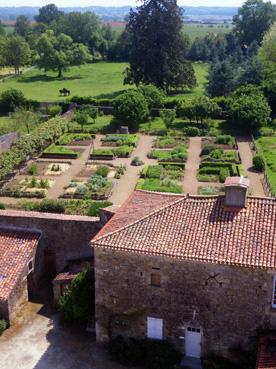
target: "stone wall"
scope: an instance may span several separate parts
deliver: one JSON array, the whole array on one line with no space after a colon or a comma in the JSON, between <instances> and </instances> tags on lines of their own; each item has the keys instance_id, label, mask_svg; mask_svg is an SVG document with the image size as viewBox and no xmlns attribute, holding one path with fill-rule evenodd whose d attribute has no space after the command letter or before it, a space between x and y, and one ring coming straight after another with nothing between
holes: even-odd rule
<instances>
[{"instance_id":1,"label":"stone wall","mask_svg":"<svg viewBox=\"0 0 276 369\"><path fill-rule=\"evenodd\" d=\"M184 353L185 349L185 329L189 327L202 328L202 339L201 344L203 357L212 352L222 355L228 355L231 348L237 348L248 349L256 337L258 331L264 329L276 329L276 309L272 309L271 304L273 273L264 270L179 260L139 254L100 249L95 249L96 309L96 329L98 342L104 342L112 335L121 334L125 336L146 337L146 320L148 316L163 319L164 327L164 337L170 340ZM161 274L161 287L153 287L150 282L152 273Z\"/></svg>"},{"instance_id":2,"label":"stone wall","mask_svg":"<svg viewBox=\"0 0 276 369\"><path fill-rule=\"evenodd\" d=\"M20 228L32 230L37 230L41 232L41 238L38 245L35 260L34 283L37 284L40 279L45 276L46 267L45 255L51 254L52 261L55 265L56 273L60 272L66 267L68 260L75 260L93 256L93 250L90 245L91 240L102 226L99 218L76 216L72 216L57 214L51 214L32 212L10 211L4 210L0 212L0 226Z\"/></svg>"}]
</instances>

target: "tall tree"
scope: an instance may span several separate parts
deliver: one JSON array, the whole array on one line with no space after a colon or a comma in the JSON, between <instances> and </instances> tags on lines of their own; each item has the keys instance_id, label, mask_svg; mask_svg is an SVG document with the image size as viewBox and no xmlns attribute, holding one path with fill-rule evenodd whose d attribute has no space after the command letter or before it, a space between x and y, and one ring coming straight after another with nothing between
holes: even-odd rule
<instances>
[{"instance_id":1,"label":"tall tree","mask_svg":"<svg viewBox=\"0 0 276 369\"><path fill-rule=\"evenodd\" d=\"M133 83L137 85L142 82L146 84L150 83L167 90L177 88L194 87L196 83L194 71L190 62L186 61L185 56L186 52L185 47L187 43L182 33L182 28L183 24L182 19L183 14L181 8L177 6L176 0L144 0L143 4L135 10L130 10L129 21L127 25L127 30L131 36L130 61L130 68L126 70L126 74L125 83Z\"/></svg>"},{"instance_id":2,"label":"tall tree","mask_svg":"<svg viewBox=\"0 0 276 369\"><path fill-rule=\"evenodd\" d=\"M234 83L235 71L232 65L229 60L225 60L221 62L217 61L211 64L209 72L207 89L208 95L212 97L221 96L227 96L233 91L234 87Z\"/></svg>"},{"instance_id":3,"label":"tall tree","mask_svg":"<svg viewBox=\"0 0 276 369\"><path fill-rule=\"evenodd\" d=\"M5 34L4 26L2 24L0 20L0 36L4 36Z\"/></svg>"},{"instance_id":4,"label":"tall tree","mask_svg":"<svg viewBox=\"0 0 276 369\"><path fill-rule=\"evenodd\" d=\"M27 38L31 31L31 24L29 18L23 15L21 15L16 18L15 31L17 34L26 39L28 39Z\"/></svg>"},{"instance_id":5,"label":"tall tree","mask_svg":"<svg viewBox=\"0 0 276 369\"><path fill-rule=\"evenodd\" d=\"M62 77L64 72L71 66L84 64L86 62L90 60L90 55L88 49L85 45L77 43L73 43L73 40L68 35L62 34L55 36L53 30L48 30L38 39L37 44L37 51L38 55L37 62L37 66L42 69L46 71L53 70L58 72L58 77Z\"/></svg>"},{"instance_id":6,"label":"tall tree","mask_svg":"<svg viewBox=\"0 0 276 369\"><path fill-rule=\"evenodd\" d=\"M2 53L3 60L5 65L13 67L15 71L15 74L20 74L20 68L28 64L30 60L31 54L30 48L28 44L21 36L15 34L7 37L4 41L2 48Z\"/></svg>"},{"instance_id":7,"label":"tall tree","mask_svg":"<svg viewBox=\"0 0 276 369\"><path fill-rule=\"evenodd\" d=\"M43 23L49 25L54 21L56 21L60 19L60 18L63 14L63 12L58 10L57 6L54 4L47 4L39 9L39 13L35 18L35 20L39 23Z\"/></svg>"},{"instance_id":8,"label":"tall tree","mask_svg":"<svg viewBox=\"0 0 276 369\"><path fill-rule=\"evenodd\" d=\"M276 5L273 5L270 1L266 2L262 0L247 0L239 10L237 15L233 17L234 31L238 38L241 44L250 45L253 41L257 41L258 44L261 44L264 36L276 19Z\"/></svg>"}]
</instances>

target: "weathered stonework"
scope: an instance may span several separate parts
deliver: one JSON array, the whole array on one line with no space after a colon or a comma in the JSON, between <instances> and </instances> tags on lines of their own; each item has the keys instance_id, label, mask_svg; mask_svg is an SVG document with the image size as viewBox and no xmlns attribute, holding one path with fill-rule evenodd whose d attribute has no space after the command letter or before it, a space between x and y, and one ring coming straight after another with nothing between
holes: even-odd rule
<instances>
[{"instance_id":1,"label":"weathered stonework","mask_svg":"<svg viewBox=\"0 0 276 369\"><path fill-rule=\"evenodd\" d=\"M203 333L202 340L202 356L206 355L212 352L222 355L228 355L231 348L249 349L251 341L261 329L276 329L276 309L272 309L271 304L273 272L261 269L187 261L155 256L117 251L101 248L95 248L95 255L96 333L98 342L105 342L112 336L119 334L131 337L146 337L146 317L162 318L164 322L164 337L170 340L184 353L185 331L186 326L200 327ZM161 275L161 287L152 287L150 283L151 273L157 270Z\"/></svg>"}]
</instances>

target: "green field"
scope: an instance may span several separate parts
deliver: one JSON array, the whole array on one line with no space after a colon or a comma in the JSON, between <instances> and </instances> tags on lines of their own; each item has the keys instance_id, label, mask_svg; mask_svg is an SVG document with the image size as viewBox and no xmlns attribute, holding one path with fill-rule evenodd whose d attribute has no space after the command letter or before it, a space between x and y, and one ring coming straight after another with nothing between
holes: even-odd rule
<instances>
[{"instance_id":1,"label":"green field","mask_svg":"<svg viewBox=\"0 0 276 369\"><path fill-rule=\"evenodd\" d=\"M269 179L275 195L276 195L276 137L261 137L261 138L257 140L257 144L258 150L264 156L266 163L266 173Z\"/></svg>"},{"instance_id":2,"label":"green field","mask_svg":"<svg viewBox=\"0 0 276 369\"><path fill-rule=\"evenodd\" d=\"M27 98L40 101L61 101L65 99L64 97L59 95L59 90L65 87L71 91L71 96L91 96L99 98L110 98L114 97L123 90L131 86L123 86L123 73L127 65L126 63L112 63L100 62L102 63L89 64L78 67L71 68L62 79L56 77L56 73L52 72L43 73L41 70L34 69L25 73L19 77L8 78L0 84L0 93L10 88L14 88L22 91ZM192 96L202 94L206 80L208 64L194 64L198 82L198 86L192 92L188 92L176 96Z\"/></svg>"},{"instance_id":3,"label":"green field","mask_svg":"<svg viewBox=\"0 0 276 369\"><path fill-rule=\"evenodd\" d=\"M16 130L15 124L13 120L9 117L5 116L0 116L0 135L2 135Z\"/></svg>"},{"instance_id":4,"label":"green field","mask_svg":"<svg viewBox=\"0 0 276 369\"><path fill-rule=\"evenodd\" d=\"M184 33L189 35L190 39L193 41L196 37L200 37L204 36L209 33L214 34L223 33L223 34L227 33L231 31L232 25L216 24L205 24L189 23L185 23L185 20L184 22L183 31ZM119 25L119 24L114 25L116 26L112 26L113 31L118 35L122 33L125 27L123 24Z\"/></svg>"}]
</instances>

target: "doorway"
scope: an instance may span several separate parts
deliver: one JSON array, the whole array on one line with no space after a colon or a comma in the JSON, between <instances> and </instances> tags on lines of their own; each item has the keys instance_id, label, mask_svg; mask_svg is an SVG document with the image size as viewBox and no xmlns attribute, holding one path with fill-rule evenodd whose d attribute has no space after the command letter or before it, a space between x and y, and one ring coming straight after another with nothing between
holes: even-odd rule
<instances>
[{"instance_id":1,"label":"doorway","mask_svg":"<svg viewBox=\"0 0 276 369\"><path fill-rule=\"evenodd\" d=\"M188 327L186 328L185 339L185 355L191 357L196 358L200 358L201 356L201 343L202 333L200 328Z\"/></svg>"}]
</instances>

